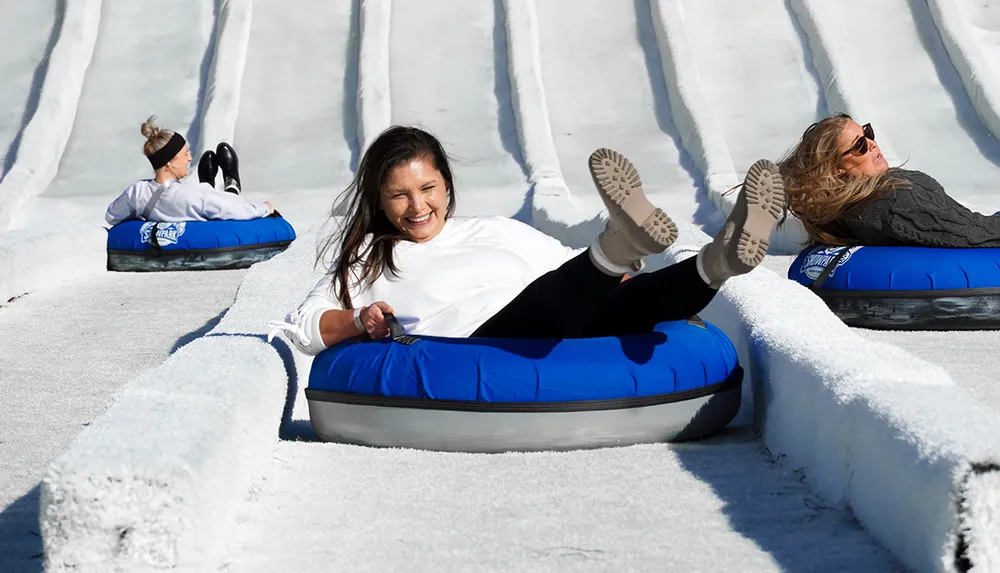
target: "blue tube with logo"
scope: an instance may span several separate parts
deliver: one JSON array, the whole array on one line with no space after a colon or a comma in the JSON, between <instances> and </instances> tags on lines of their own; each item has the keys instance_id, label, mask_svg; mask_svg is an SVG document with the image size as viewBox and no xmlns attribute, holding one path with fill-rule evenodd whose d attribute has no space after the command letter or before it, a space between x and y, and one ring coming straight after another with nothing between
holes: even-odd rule
<instances>
[{"instance_id":1,"label":"blue tube with logo","mask_svg":"<svg viewBox=\"0 0 1000 573\"><path fill-rule=\"evenodd\" d=\"M246 268L253 264L270 258L286 249L296 237L294 230L286 220L279 216L243 221L219 220L208 221L160 222L133 220L120 223L109 229L107 244L107 267L109 271L143 272L149 271L209 270Z\"/></svg>"},{"instance_id":2,"label":"blue tube with logo","mask_svg":"<svg viewBox=\"0 0 1000 573\"><path fill-rule=\"evenodd\" d=\"M975 330L1000 328L1000 248L877 247L871 246L836 247L825 245L815 245L801 251L788 270L788 278L808 287L824 300L834 313L849 325L877 329L922 330Z\"/></svg>"}]
</instances>

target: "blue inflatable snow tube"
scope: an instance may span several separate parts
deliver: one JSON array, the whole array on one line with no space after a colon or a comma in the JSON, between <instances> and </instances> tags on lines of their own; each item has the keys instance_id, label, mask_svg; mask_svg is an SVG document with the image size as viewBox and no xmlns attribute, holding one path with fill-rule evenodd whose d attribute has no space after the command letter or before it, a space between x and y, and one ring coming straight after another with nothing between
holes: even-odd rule
<instances>
[{"instance_id":1,"label":"blue inflatable snow tube","mask_svg":"<svg viewBox=\"0 0 1000 573\"><path fill-rule=\"evenodd\" d=\"M119 223L109 230L107 242L107 268L111 271L162 271L234 269L247 267L270 258L286 249L296 237L294 230L286 220L279 216L243 221L223 220L158 223L150 221L132 220Z\"/></svg>"},{"instance_id":2,"label":"blue inflatable snow tube","mask_svg":"<svg viewBox=\"0 0 1000 573\"><path fill-rule=\"evenodd\" d=\"M860 247L835 247L816 245L802 251L789 268L788 277L814 290L841 319L849 325L877 329L922 330L975 330L1000 328L1000 248Z\"/></svg>"},{"instance_id":3,"label":"blue inflatable snow tube","mask_svg":"<svg viewBox=\"0 0 1000 573\"><path fill-rule=\"evenodd\" d=\"M412 337L404 335L377 341L352 340L327 349L314 359L306 392L313 426L321 439L371 445L477 452L576 448L691 439L714 433L729 423L739 409L742 372L734 346L718 328L697 319L661 323L649 334L568 340Z\"/></svg>"}]
</instances>

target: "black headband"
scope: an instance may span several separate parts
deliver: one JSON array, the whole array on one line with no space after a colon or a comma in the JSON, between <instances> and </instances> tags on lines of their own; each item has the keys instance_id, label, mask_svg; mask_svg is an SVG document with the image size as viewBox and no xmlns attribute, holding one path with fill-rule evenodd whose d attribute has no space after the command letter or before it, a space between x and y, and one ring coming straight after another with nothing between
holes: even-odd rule
<instances>
[{"instance_id":1,"label":"black headband","mask_svg":"<svg viewBox=\"0 0 1000 573\"><path fill-rule=\"evenodd\" d=\"M186 142L183 136L175 132L165 146L153 153L147 156L154 170L158 169L164 166L178 154L184 146Z\"/></svg>"}]
</instances>

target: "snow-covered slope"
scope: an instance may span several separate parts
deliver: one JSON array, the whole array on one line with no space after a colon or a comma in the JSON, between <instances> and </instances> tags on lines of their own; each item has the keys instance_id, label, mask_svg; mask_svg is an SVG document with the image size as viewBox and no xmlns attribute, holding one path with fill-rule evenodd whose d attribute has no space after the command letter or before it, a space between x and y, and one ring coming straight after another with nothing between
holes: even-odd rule
<instances>
[{"instance_id":1,"label":"snow-covered slope","mask_svg":"<svg viewBox=\"0 0 1000 573\"><path fill-rule=\"evenodd\" d=\"M158 115L160 127L180 131L197 147L200 126L199 105L210 65L212 32L214 23L213 4L202 0L182 0L152 7L127 0L102 0L99 34L78 106L76 119L55 180L38 198L27 203L16 223L20 228L64 225L68 221L85 220L102 209L133 180L150 176L150 166L142 154L143 139L139 127L149 115Z\"/></svg>"},{"instance_id":2,"label":"snow-covered slope","mask_svg":"<svg viewBox=\"0 0 1000 573\"><path fill-rule=\"evenodd\" d=\"M7 173L16 156L20 130L35 111L45 70L45 58L59 32L59 21L62 13L56 0L38 0L40 1L7 3L0 10L0 38L18 38L17 42L7 42L6 48L0 51L0 77L5 78L0 89L0 179Z\"/></svg>"},{"instance_id":3,"label":"snow-covered slope","mask_svg":"<svg viewBox=\"0 0 1000 573\"><path fill-rule=\"evenodd\" d=\"M281 210L281 195L291 190L345 186L352 174L352 162L357 160L356 126L354 109L357 77L357 14L352 2L312 2L306 10L273 0L258 0L253 3L249 41L234 139L241 161L241 175L245 191L265 193Z\"/></svg>"},{"instance_id":4,"label":"snow-covered slope","mask_svg":"<svg viewBox=\"0 0 1000 573\"><path fill-rule=\"evenodd\" d=\"M685 0L681 4L703 92L726 141L736 172L742 177L753 162L763 157L776 160L790 148L809 124L827 115L826 103L800 28L783 0L761 0L751 3L720 0Z\"/></svg>"},{"instance_id":5,"label":"snow-covered slope","mask_svg":"<svg viewBox=\"0 0 1000 573\"><path fill-rule=\"evenodd\" d=\"M392 123L419 124L440 137L452 159L458 194L457 211L459 215L494 215L515 216L524 210L529 186L517 143L507 65L507 48L501 2L455 2L448 0L427 0L420 3L401 0L392 2L389 41L389 72Z\"/></svg>"},{"instance_id":6,"label":"snow-covered slope","mask_svg":"<svg viewBox=\"0 0 1000 573\"><path fill-rule=\"evenodd\" d=\"M587 171L586 158L597 147L614 147L634 160L652 200L680 221L693 221L711 233L720 221L717 191L759 157L779 157L813 120L841 110L873 123L888 154L939 178L954 196L970 204L994 209L1000 176L1000 148L987 118L991 99L968 96L967 51L955 51L936 9L952 7L987 66L973 67L983 83L998 77L998 8L969 0L846 0L834 6L823 0L657 0L573 2L569 0L278 2L274 0L178 0L162 7L126 0L81 0L75 3L39 1L0 7L0 31L16 41L1 55L0 120L0 150L10 150L39 82L33 75L63 9L100 6L99 35L57 175L42 193L24 205L15 221L38 245L75 224L99 226L106 203L133 179L149 175L138 126L150 114L187 135L196 148L230 136L240 152L244 186L252 199L271 199L301 232L323 219L335 194L347 184L367 142L391 123L416 123L438 135L454 158L459 214L513 215L572 242L588 241L600 224L601 205ZM444 547L449 564L519 568L661 568L665 563L686 568L800 569L818 567L887 571L895 566L879 543L913 562L942 548L912 549L909 534L950 535L953 498L940 500L934 528L899 527L879 518L877 541L844 510L831 510L801 479L826 478L819 468L775 467L785 453L768 456L745 411L728 436L701 444L539 455L469 456L392 451L289 441L241 443L268 462L240 478L254 484L217 566L266 569L293 562L304 570L343 563L360 568L431 566L422 550ZM39 411L30 385L46 388L53 404L37 415L53 433L43 445L13 440L1 472L0 538L14 539L20 562L32 567L29 523L37 520L37 481L42 465L98 414L109 394L170 353L178 339L204 334L235 294L240 274L164 277L120 276L103 272L90 236L80 256L57 252L83 279L46 287L38 279L27 297L0 311L0 349L17 348L0 379L18 400L0 406L14 428ZM959 384L996 408L996 394L985 391L997 367L989 361L995 337L972 334L943 341L967 352L930 352L937 338L913 333L883 337L943 366ZM245 299L240 328L219 333L242 339L247 354L275 350L259 341L265 322L290 309L269 306L278 295L309 288L312 275L289 285L287 268L270 276L265 269L253 287L274 296ZM774 364L793 362L808 371L808 360L790 348L786 357L755 356L747 371L759 390ZM296 408L279 432L286 438L310 438L306 425L300 388L292 387ZM87 336L90 350L55 361L45 341ZM819 387L812 393L847 423L865 418ZM310 263L315 235L307 235L290 261L303 268ZM231 375L257 375L220 352L217 366ZM790 415L775 423L811 436L809 422ZM0 260L17 245L18 236L0 233ZM87 411L59 407L73 395L86 395ZM254 387L282 399L285 389L263 379ZM729 334L748 346L769 331L741 332ZM279 434L278 420L266 419L253 435ZM850 484L861 468L838 468L830 474ZM130 331L143 330L143 351L127 348ZM238 403L243 396L221 387L220 403ZM529 492L519 482L560 476ZM881 428L898 429L892 411L883 412ZM211 444L205 442L202 472L212 469ZM522 520L553 525L545 533L524 527ZM924 560L914 566L933 570L955 565ZM198 373L181 355L171 368ZM392 490L392 496L372 496L371 483ZM692 532L723 543L686 542ZM857 491L879 491L874 479L860 484ZM455 491L467 493L462 503L446 506ZM66 529L53 548L80 531ZM292 528L305 522L312 530L301 536ZM246 19L219 25L230 12ZM224 348L228 339L219 335L210 348ZM169 319L171 328L142 330ZM58 321L59 309L73 314L73 320ZM115 304L136 314L112 313ZM486 541L511 538L509 547Z\"/></svg>"},{"instance_id":7,"label":"snow-covered slope","mask_svg":"<svg viewBox=\"0 0 1000 573\"><path fill-rule=\"evenodd\" d=\"M73 282L65 287L38 290L0 307L0 409L0 526L0 569L7 571L30 571L40 560L31 556L40 552L37 484L51 460L64 451L78 434L105 411L120 386L136 374L159 364L177 349L212 328L220 314L229 307L245 271L218 271L144 274L96 274Z\"/></svg>"},{"instance_id":8,"label":"snow-covered slope","mask_svg":"<svg viewBox=\"0 0 1000 573\"><path fill-rule=\"evenodd\" d=\"M1000 4L978 0L954 0L960 14L968 23L971 27L974 41L982 51L985 61L987 62L994 77L1000 76ZM985 69L980 73L988 73Z\"/></svg>"},{"instance_id":9,"label":"snow-covered slope","mask_svg":"<svg viewBox=\"0 0 1000 573\"><path fill-rule=\"evenodd\" d=\"M637 166L650 199L678 220L694 221L698 210L700 175L679 143L679 135L672 119L649 2L623 2L609 0L589 1L585 10L571 0L537 2L539 49L544 90L551 120L551 129L565 181L569 189L571 200L581 219L590 219L604 210L587 169L587 157L598 147L609 147L624 153Z\"/></svg>"},{"instance_id":10,"label":"snow-covered slope","mask_svg":"<svg viewBox=\"0 0 1000 573\"><path fill-rule=\"evenodd\" d=\"M673 571L800 571L816 569L859 572L891 571L895 565L890 556L851 522L851 516L812 495L801 474L774 463L743 425L728 436L690 445L654 445L596 451L522 454L481 455L369 449L343 445L284 442L275 450L269 469L254 480L252 492L238 509L232 534L218 566L250 572L279 570L314 571L349 569L359 571L409 570L548 571L668 570Z\"/></svg>"}]
</instances>

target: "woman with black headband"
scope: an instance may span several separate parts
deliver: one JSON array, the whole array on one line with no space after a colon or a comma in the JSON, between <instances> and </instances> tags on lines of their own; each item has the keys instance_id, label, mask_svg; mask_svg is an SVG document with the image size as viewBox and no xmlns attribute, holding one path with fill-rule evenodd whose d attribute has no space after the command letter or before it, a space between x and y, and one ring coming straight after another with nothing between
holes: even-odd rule
<instances>
[{"instance_id":1,"label":"woman with black headband","mask_svg":"<svg viewBox=\"0 0 1000 573\"><path fill-rule=\"evenodd\" d=\"M154 170L154 178L137 181L131 185L107 208L106 221L113 225L125 220L138 218L159 222L200 221L219 219L234 220L246 220L266 217L275 212L270 202L254 203L239 196L240 188L237 157L232 147L223 141L215 151L205 151L199 163L199 183L181 181L188 175L192 158L189 147L183 136L178 133L156 127L154 123L155 116L151 116L140 128L147 140L143 149ZM220 192L215 189L214 182L220 166L222 170L227 192Z\"/></svg>"}]
</instances>

